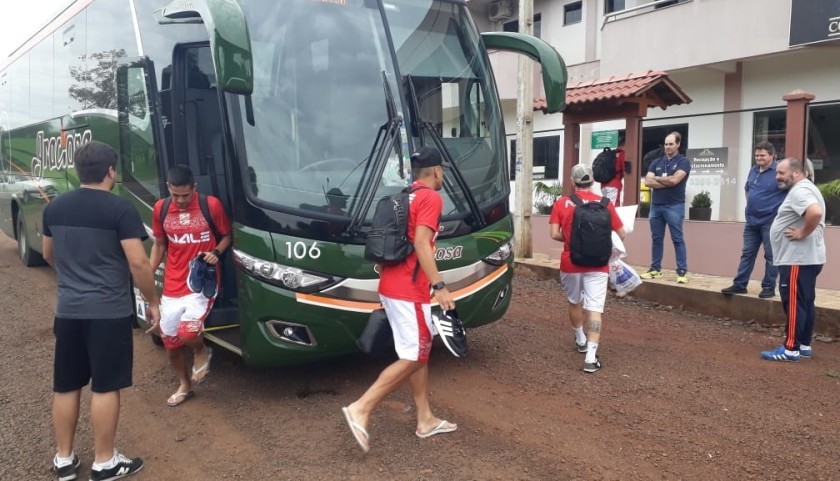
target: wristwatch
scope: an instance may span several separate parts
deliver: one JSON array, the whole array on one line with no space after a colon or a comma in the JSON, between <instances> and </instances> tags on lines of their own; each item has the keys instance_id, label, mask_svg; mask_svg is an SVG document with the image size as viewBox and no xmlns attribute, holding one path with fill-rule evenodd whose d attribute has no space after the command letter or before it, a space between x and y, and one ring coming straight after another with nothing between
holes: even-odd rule
<instances>
[{"instance_id":1,"label":"wristwatch","mask_svg":"<svg viewBox=\"0 0 840 481\"><path fill-rule=\"evenodd\" d=\"M216 257L220 257L221 253L218 249L213 249L212 252Z\"/></svg>"},{"instance_id":2,"label":"wristwatch","mask_svg":"<svg viewBox=\"0 0 840 481\"><path fill-rule=\"evenodd\" d=\"M445 288L446 287L444 282L443 281L439 281L431 286L433 290L440 290Z\"/></svg>"}]
</instances>

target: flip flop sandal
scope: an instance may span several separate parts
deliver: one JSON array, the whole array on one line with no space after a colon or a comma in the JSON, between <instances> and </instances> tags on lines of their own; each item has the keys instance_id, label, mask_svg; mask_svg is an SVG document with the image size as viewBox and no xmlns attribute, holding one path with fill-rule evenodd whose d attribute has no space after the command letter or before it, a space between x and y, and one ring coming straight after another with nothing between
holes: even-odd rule
<instances>
[{"instance_id":1,"label":"flip flop sandal","mask_svg":"<svg viewBox=\"0 0 840 481\"><path fill-rule=\"evenodd\" d=\"M176 407L180 405L190 399L194 396L193 390L185 392L176 392L170 396L166 403L170 407Z\"/></svg>"},{"instance_id":2,"label":"flip flop sandal","mask_svg":"<svg viewBox=\"0 0 840 481\"><path fill-rule=\"evenodd\" d=\"M208 351L208 355L207 360L201 367L197 368L193 366L192 371L191 381L195 384L199 384L203 383L206 379L210 372L210 364L213 354L213 350L209 347L205 347Z\"/></svg>"},{"instance_id":3,"label":"flip flop sandal","mask_svg":"<svg viewBox=\"0 0 840 481\"><path fill-rule=\"evenodd\" d=\"M369 436L366 430L359 424L353 420L347 407L342 407L342 412L349 428L360 448L366 453L369 451Z\"/></svg>"},{"instance_id":4,"label":"flip flop sandal","mask_svg":"<svg viewBox=\"0 0 840 481\"><path fill-rule=\"evenodd\" d=\"M431 437L438 434L448 433L453 432L457 430L457 425L450 423L446 420L442 420L437 426L430 431L426 433L414 432L418 437L423 439Z\"/></svg>"}]
</instances>

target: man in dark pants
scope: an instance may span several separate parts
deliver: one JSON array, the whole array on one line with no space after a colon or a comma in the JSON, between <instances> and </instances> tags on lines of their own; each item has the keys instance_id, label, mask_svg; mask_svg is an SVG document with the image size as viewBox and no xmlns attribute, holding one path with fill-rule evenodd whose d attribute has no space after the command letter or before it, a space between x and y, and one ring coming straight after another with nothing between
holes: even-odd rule
<instances>
[{"instance_id":1,"label":"man in dark pants","mask_svg":"<svg viewBox=\"0 0 840 481\"><path fill-rule=\"evenodd\" d=\"M811 343L815 319L816 280L826 261L826 251L824 238L825 218L825 202L819 190L807 177L801 160L794 158L786 158L777 164L776 178L779 187L790 190L781 205L771 227L770 234L775 265L779 268L780 281L779 285L783 308L788 318L785 343L776 349L760 353L763 359L774 361L799 361L800 357L810 358L812 354Z\"/></svg>"},{"instance_id":2,"label":"man in dark pants","mask_svg":"<svg viewBox=\"0 0 840 481\"><path fill-rule=\"evenodd\" d=\"M773 264L773 252L770 240L770 228L780 205L787 194L787 190L779 187L776 181L775 147L767 141L755 145L755 165L751 168L745 185L746 203L742 253L738 270L732 285L721 290L724 295L741 294L747 293L747 287L760 246L764 246L765 270L759 298L771 298L775 296L775 288L778 271Z\"/></svg>"},{"instance_id":3,"label":"man in dark pants","mask_svg":"<svg viewBox=\"0 0 840 481\"><path fill-rule=\"evenodd\" d=\"M149 302L147 316L154 327L160 321L159 300L154 285L153 274L142 242L147 236L139 214L129 202L110 193L115 185L117 154L110 146L95 141L78 148L73 159L82 188L59 195L45 210L43 216L43 250L45 259L56 270L57 300L54 327L56 337L54 371L53 420L57 446L53 468L60 481L76 480L80 461L72 449L79 415L81 388L91 382L91 421L93 426L95 455L90 477L92 481L117 479L138 472L144 464L140 458L130 459L117 452L114 446L120 406L120 390L132 386L133 340L133 308L130 289L130 278Z\"/></svg>"}]
</instances>

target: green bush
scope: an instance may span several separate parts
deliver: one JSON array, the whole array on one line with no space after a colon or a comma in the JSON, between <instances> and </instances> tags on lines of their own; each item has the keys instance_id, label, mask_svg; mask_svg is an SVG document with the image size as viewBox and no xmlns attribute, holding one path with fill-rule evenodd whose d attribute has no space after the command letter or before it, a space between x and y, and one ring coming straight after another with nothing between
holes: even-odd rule
<instances>
[{"instance_id":1,"label":"green bush","mask_svg":"<svg viewBox=\"0 0 840 481\"><path fill-rule=\"evenodd\" d=\"M709 191L701 191L694 196L691 202L691 207L696 208L710 208L712 204Z\"/></svg>"},{"instance_id":2,"label":"green bush","mask_svg":"<svg viewBox=\"0 0 840 481\"><path fill-rule=\"evenodd\" d=\"M547 215L551 213L552 208L557 199L563 195L563 188L561 183L549 184L541 182L536 182L533 187L533 191L535 195L534 203L534 207L538 213Z\"/></svg>"},{"instance_id":3,"label":"green bush","mask_svg":"<svg viewBox=\"0 0 840 481\"><path fill-rule=\"evenodd\" d=\"M816 185L825 199L834 198L840 198L840 178L830 182L820 184Z\"/></svg>"}]
</instances>

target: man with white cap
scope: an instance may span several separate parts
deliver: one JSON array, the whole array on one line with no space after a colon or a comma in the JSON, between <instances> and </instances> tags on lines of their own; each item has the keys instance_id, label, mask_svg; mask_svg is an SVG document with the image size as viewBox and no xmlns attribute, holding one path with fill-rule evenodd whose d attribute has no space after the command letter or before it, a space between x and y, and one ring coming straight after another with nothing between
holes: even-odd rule
<instances>
[{"instance_id":1,"label":"man with white cap","mask_svg":"<svg viewBox=\"0 0 840 481\"><path fill-rule=\"evenodd\" d=\"M614 230L622 240L625 235L623 225L612 203L591 191L594 175L589 165L579 164L572 168L572 179L575 185L575 193L571 196L564 196L557 200L553 207L550 219L550 234L553 239L563 242L560 267L561 281L568 300L570 321L575 333L577 351L586 354L583 371L592 374L601 367L597 352L600 340L602 318L607 294L609 261L612 248L611 239ZM583 329L584 313L588 320L589 335L588 340Z\"/></svg>"}]
</instances>

